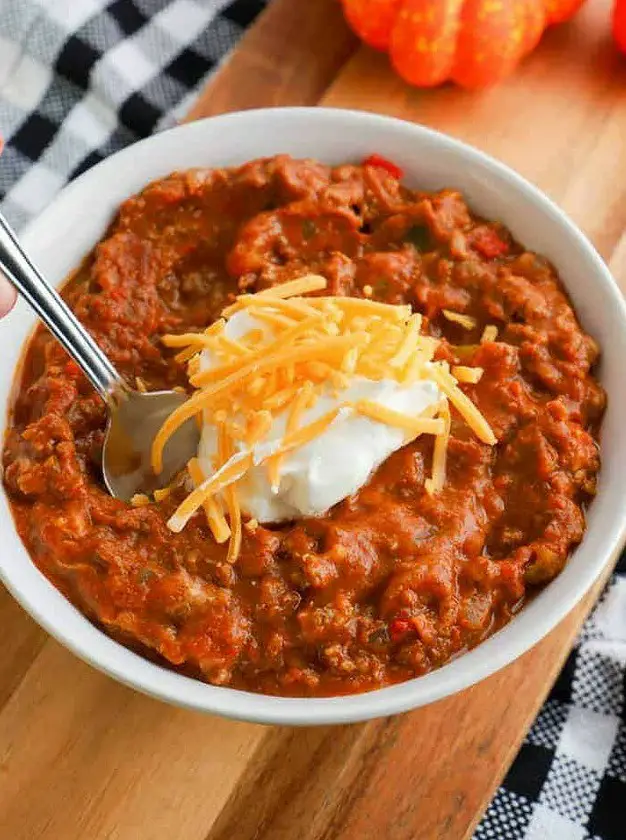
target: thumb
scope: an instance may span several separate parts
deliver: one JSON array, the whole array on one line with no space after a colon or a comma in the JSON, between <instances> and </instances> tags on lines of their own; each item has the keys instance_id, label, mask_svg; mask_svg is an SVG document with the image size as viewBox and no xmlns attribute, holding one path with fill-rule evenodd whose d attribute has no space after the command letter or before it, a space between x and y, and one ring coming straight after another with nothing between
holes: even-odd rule
<instances>
[{"instance_id":1,"label":"thumb","mask_svg":"<svg viewBox=\"0 0 626 840\"><path fill-rule=\"evenodd\" d=\"M14 304L16 299L16 292L9 282L0 273L0 317L2 317L10 311ZM0 154L2 153L4 142L1 135L0 138Z\"/></svg>"},{"instance_id":2,"label":"thumb","mask_svg":"<svg viewBox=\"0 0 626 840\"><path fill-rule=\"evenodd\" d=\"M12 285L0 273L0 317L2 317L8 313L12 308L16 299L16 293Z\"/></svg>"}]
</instances>

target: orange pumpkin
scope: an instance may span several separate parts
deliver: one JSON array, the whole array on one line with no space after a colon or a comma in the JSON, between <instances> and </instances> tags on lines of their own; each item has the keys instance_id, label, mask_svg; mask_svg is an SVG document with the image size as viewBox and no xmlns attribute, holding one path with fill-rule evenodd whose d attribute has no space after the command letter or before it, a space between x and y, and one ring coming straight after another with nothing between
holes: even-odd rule
<instances>
[{"instance_id":1,"label":"orange pumpkin","mask_svg":"<svg viewBox=\"0 0 626 840\"><path fill-rule=\"evenodd\" d=\"M626 53L626 0L616 0L613 13L613 34L616 42L621 51Z\"/></svg>"},{"instance_id":2,"label":"orange pumpkin","mask_svg":"<svg viewBox=\"0 0 626 840\"><path fill-rule=\"evenodd\" d=\"M389 52L392 63L399 75L412 84L423 87L435 86L450 79L469 89L495 83L510 73L523 57L535 48L547 26L565 21L575 14L585 0L341 0L346 18L357 35L370 46Z\"/></svg>"}]
</instances>

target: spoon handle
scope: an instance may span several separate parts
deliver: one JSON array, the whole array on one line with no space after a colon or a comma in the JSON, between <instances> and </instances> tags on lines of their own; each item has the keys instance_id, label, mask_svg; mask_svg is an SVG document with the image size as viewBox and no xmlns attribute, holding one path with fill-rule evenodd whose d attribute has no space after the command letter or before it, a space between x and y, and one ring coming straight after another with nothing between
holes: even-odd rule
<instances>
[{"instance_id":1,"label":"spoon handle","mask_svg":"<svg viewBox=\"0 0 626 840\"><path fill-rule=\"evenodd\" d=\"M34 310L47 327L82 370L105 402L109 404L129 388L91 336L80 323L56 291L47 282L32 263L22 248L16 236L0 213L0 269Z\"/></svg>"}]
</instances>

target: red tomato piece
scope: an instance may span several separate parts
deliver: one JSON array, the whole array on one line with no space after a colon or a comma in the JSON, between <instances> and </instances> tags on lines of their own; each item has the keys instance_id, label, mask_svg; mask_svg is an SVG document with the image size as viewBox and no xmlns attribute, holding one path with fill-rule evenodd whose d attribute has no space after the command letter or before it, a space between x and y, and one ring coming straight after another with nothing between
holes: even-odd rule
<instances>
[{"instance_id":1,"label":"red tomato piece","mask_svg":"<svg viewBox=\"0 0 626 840\"><path fill-rule=\"evenodd\" d=\"M395 164L382 156L377 154L372 154L363 161L363 166L371 166L381 168L385 170L393 177L399 180L403 177L403 170Z\"/></svg>"},{"instance_id":2,"label":"red tomato piece","mask_svg":"<svg viewBox=\"0 0 626 840\"><path fill-rule=\"evenodd\" d=\"M472 237L472 245L481 255L488 259L505 256L509 253L509 245L505 242L492 229L486 228L475 232Z\"/></svg>"},{"instance_id":3,"label":"red tomato piece","mask_svg":"<svg viewBox=\"0 0 626 840\"><path fill-rule=\"evenodd\" d=\"M399 616L391 621L389 625L389 632L392 642L400 642L408 633L415 629L411 620L405 616Z\"/></svg>"}]
</instances>

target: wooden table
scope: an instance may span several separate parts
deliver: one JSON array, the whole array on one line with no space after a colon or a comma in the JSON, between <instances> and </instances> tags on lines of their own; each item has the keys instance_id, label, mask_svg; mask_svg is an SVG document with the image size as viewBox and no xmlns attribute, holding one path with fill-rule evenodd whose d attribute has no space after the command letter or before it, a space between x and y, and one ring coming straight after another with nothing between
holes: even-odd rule
<instances>
[{"instance_id":1,"label":"wooden table","mask_svg":"<svg viewBox=\"0 0 626 840\"><path fill-rule=\"evenodd\" d=\"M322 840L459 840L470 836L550 687L602 585L602 580L552 634L513 665L461 694L409 714L360 725L293 730L234 723L171 708L130 691L84 665L43 633L3 591L0 597L0 837L15 840ZM611 45L608 32L609 1L591 0L573 24L547 34L540 48L508 83L485 93L468 93L450 87L429 93L410 89L392 75L384 57L358 46L345 27L334 0L275 0L212 82L190 116L194 118L251 106L316 103L377 111L425 123L469 141L508 162L550 194L589 235L621 281L626 280L626 69Z\"/></svg>"}]
</instances>

